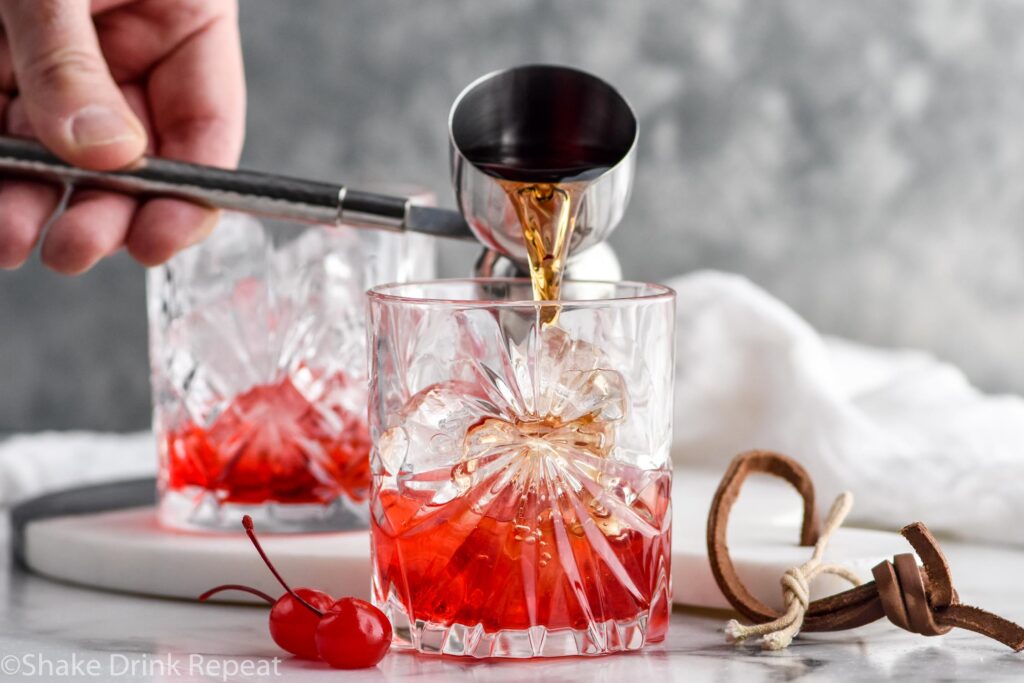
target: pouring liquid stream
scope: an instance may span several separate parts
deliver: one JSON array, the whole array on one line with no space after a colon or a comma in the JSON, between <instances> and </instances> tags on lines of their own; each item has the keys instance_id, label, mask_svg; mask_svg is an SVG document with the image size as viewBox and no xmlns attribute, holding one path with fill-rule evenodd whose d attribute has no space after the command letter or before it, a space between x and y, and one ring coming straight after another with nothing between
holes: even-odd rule
<instances>
[{"instance_id":1,"label":"pouring liquid stream","mask_svg":"<svg viewBox=\"0 0 1024 683\"><path fill-rule=\"evenodd\" d=\"M521 225L529 259L529 268L534 299L540 301L555 301L559 299L565 264L580 205L579 199L586 187L586 183L549 183L527 184L505 180L502 185L512 201ZM555 323L559 307L553 305L540 307L541 321L546 324Z\"/></svg>"},{"instance_id":2,"label":"pouring liquid stream","mask_svg":"<svg viewBox=\"0 0 1024 683\"><path fill-rule=\"evenodd\" d=\"M529 261L529 269L534 299L538 301L559 301L561 285L584 195L591 184L616 162L614 151L596 147L573 146L565 149L546 147L542 149L511 149L496 147L479 150L472 155L479 168L497 179L511 201L521 226ZM556 324L560 306L556 303L540 308L541 324Z\"/></svg>"}]
</instances>

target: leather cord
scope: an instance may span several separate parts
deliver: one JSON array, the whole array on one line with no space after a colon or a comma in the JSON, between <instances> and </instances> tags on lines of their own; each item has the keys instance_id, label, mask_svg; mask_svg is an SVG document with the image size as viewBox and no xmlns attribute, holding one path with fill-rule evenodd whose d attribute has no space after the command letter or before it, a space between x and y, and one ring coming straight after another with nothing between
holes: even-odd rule
<instances>
[{"instance_id":1,"label":"leather cord","mask_svg":"<svg viewBox=\"0 0 1024 683\"><path fill-rule=\"evenodd\" d=\"M961 604L954 588L948 563L938 543L923 523L916 522L900 530L916 553L901 554L872 568L874 581L810 603L803 621L801 631L838 631L858 627L885 617L900 628L926 636L942 635L955 627L967 629L999 641L1019 652L1024 649L1024 627L979 608ZM800 535L801 546L814 546L820 533L820 522L816 509L813 483L807 471L796 461L780 453L758 450L744 453L734 459L725 473L712 501L707 528L707 545L711 568L720 589L736 611L753 623L767 623L781 615L754 597L741 581L730 557L726 534L730 512L747 477L754 473L768 474L787 480L800 494L805 505ZM918 567L917 557L924 566Z\"/></svg>"}]
</instances>

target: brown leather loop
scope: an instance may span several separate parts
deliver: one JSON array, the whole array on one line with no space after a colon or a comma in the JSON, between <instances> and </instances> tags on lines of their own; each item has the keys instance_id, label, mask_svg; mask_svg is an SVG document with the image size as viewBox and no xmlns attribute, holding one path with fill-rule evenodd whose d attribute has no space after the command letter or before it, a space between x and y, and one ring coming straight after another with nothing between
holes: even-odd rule
<instances>
[{"instance_id":1,"label":"brown leather loop","mask_svg":"<svg viewBox=\"0 0 1024 683\"><path fill-rule=\"evenodd\" d=\"M926 593L925 580L926 574L922 577L922 572L918 567L916 557L909 553L895 556L893 562L900 583L901 595L910 623L910 631L927 636L941 635L949 631L951 627L938 625L934 620L931 608Z\"/></svg>"},{"instance_id":2,"label":"brown leather loop","mask_svg":"<svg viewBox=\"0 0 1024 683\"><path fill-rule=\"evenodd\" d=\"M748 475L755 473L771 474L787 481L800 493L804 503L804 514L799 543L804 546L814 546L821 530L815 502L813 484L806 470L794 460L780 454L768 451L749 451L734 459L725 473L713 499L707 527L707 539L711 568L717 582L734 608L744 616L758 623L775 620L779 614L753 596L740 580L730 556L726 537L729 514Z\"/></svg>"},{"instance_id":3,"label":"brown leather loop","mask_svg":"<svg viewBox=\"0 0 1024 683\"><path fill-rule=\"evenodd\" d=\"M901 533L908 541L922 561L924 570L927 575L929 590L928 597L930 605L933 609L945 608L952 604L955 599L955 591L953 587L951 572L947 561L937 541L924 524L919 522L915 522L902 528Z\"/></svg>"},{"instance_id":4,"label":"brown leather loop","mask_svg":"<svg viewBox=\"0 0 1024 683\"><path fill-rule=\"evenodd\" d=\"M928 636L945 634L953 627L965 628L999 641L1018 651L1024 650L1024 628L979 608L959 604L948 563L937 541L921 522L903 527L901 532L922 560L923 566L919 568L914 554L901 554L872 568L874 581L808 604L801 631L837 631L868 624L884 616L903 629ZM740 580L730 556L726 536L729 515L747 476L752 473L770 474L784 479L797 489L804 501L804 515L800 537L801 545L813 546L820 532L813 485L805 469L789 457L768 451L750 451L736 457L727 470L713 498L707 525L707 542L710 565L720 590L737 612L756 623L767 623L781 616L753 596Z\"/></svg>"},{"instance_id":5,"label":"brown leather loop","mask_svg":"<svg viewBox=\"0 0 1024 683\"><path fill-rule=\"evenodd\" d=\"M872 570L874 581L882 606L884 614L893 624L905 630L911 630L910 621L902 596L898 576L892 563L885 561L875 566Z\"/></svg>"}]
</instances>

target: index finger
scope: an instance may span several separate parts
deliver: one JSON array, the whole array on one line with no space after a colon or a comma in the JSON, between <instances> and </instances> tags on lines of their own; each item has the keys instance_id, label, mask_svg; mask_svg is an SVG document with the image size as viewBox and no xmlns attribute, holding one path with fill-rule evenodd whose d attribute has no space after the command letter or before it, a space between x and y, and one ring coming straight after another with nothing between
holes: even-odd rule
<instances>
[{"instance_id":1,"label":"index finger","mask_svg":"<svg viewBox=\"0 0 1024 683\"><path fill-rule=\"evenodd\" d=\"M235 11L231 11L221 16L190 36L153 69L149 77L147 92L155 134L157 155L173 159L226 167L235 166L240 155L244 134L245 104L244 73ZM202 239L214 225L217 214L209 209L169 199L152 199L138 210L129 233L127 243L130 253L146 266L162 262L177 251Z\"/></svg>"}]
</instances>

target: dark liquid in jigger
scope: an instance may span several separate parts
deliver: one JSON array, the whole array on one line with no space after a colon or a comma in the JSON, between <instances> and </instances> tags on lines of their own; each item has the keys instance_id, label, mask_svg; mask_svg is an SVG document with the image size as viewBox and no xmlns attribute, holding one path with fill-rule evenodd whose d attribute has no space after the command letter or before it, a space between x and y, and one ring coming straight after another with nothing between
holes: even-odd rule
<instances>
[{"instance_id":1,"label":"dark liquid in jigger","mask_svg":"<svg viewBox=\"0 0 1024 683\"><path fill-rule=\"evenodd\" d=\"M572 237L583 194L592 182L619 161L619 156L606 148L587 146L562 146L514 147L494 146L472 150L465 156L479 168L499 181L516 210L526 243L534 300L551 301L559 299L561 283ZM551 323L557 318L558 307L546 307L542 309L542 322Z\"/></svg>"},{"instance_id":2,"label":"dark liquid in jigger","mask_svg":"<svg viewBox=\"0 0 1024 683\"><path fill-rule=\"evenodd\" d=\"M520 146L495 146L471 149L466 154L467 158L482 171L499 179L527 183L555 183L592 180L600 176L619 161L622 154L608 148L579 145L564 147L543 146L528 147Z\"/></svg>"}]
</instances>

